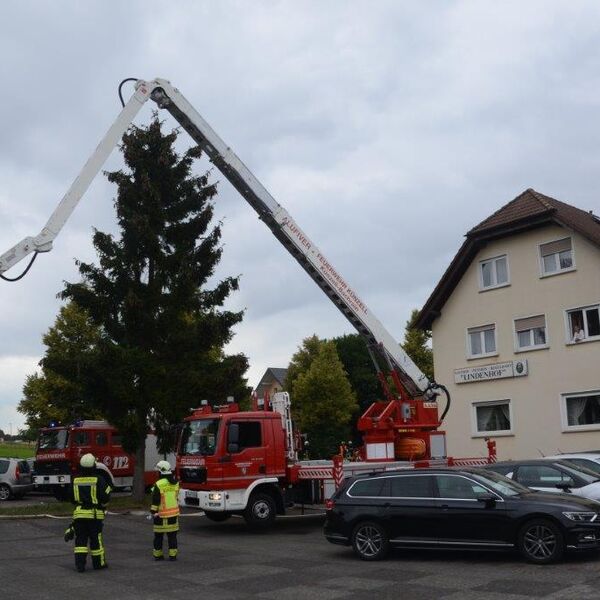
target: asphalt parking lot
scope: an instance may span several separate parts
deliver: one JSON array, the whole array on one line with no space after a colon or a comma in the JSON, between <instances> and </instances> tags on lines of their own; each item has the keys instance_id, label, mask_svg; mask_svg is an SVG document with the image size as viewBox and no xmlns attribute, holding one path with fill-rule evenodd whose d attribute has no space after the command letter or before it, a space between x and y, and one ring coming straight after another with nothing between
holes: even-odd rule
<instances>
[{"instance_id":1,"label":"asphalt parking lot","mask_svg":"<svg viewBox=\"0 0 600 600\"><path fill-rule=\"evenodd\" d=\"M529 598L586 600L600 598L600 554L571 555L564 563L548 566L528 565L512 554L457 553L396 551L385 562L367 563L355 559L350 549L326 543L321 533L322 519L314 516L279 521L271 532L260 534L250 532L239 518L220 524L210 522L203 516L183 517L180 535L180 559L176 562L153 562L151 554L152 531L143 515L108 515L104 536L110 569L75 573L71 546L61 538L69 519L22 519L0 520L0 589L4 598L52 599L79 596L92 600L110 598L159 600L198 597L213 597L221 600L249 598L266 600L375 599L513 600Z\"/></svg>"}]
</instances>

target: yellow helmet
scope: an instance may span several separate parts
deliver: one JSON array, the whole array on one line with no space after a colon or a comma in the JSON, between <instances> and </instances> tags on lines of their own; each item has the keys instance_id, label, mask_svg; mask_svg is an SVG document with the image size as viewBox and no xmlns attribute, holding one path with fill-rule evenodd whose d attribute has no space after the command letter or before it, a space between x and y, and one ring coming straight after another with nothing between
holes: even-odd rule
<instances>
[{"instance_id":1,"label":"yellow helmet","mask_svg":"<svg viewBox=\"0 0 600 600\"><path fill-rule=\"evenodd\" d=\"M91 468L95 466L96 462L94 455L90 453L86 453L81 457L80 462L80 466L84 468Z\"/></svg>"}]
</instances>

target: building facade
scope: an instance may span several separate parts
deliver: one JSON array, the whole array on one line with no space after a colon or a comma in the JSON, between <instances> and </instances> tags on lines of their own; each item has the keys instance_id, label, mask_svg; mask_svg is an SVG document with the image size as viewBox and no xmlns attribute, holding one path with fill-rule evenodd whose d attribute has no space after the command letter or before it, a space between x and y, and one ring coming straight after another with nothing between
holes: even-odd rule
<instances>
[{"instance_id":1,"label":"building facade","mask_svg":"<svg viewBox=\"0 0 600 600\"><path fill-rule=\"evenodd\" d=\"M285 379L287 374L287 368L277 368L271 367L266 370L261 379L255 388L254 392L258 398L263 399L266 393L270 399L277 392L285 391L284 388Z\"/></svg>"},{"instance_id":2,"label":"building facade","mask_svg":"<svg viewBox=\"0 0 600 600\"><path fill-rule=\"evenodd\" d=\"M450 390L452 404L443 426L447 433L449 455L474 456L485 452L484 437L496 439L499 459L521 459L564 452L600 449L600 220L592 214L531 190L526 191L467 233L465 242L421 311L417 326L432 330L435 378Z\"/></svg>"}]
</instances>

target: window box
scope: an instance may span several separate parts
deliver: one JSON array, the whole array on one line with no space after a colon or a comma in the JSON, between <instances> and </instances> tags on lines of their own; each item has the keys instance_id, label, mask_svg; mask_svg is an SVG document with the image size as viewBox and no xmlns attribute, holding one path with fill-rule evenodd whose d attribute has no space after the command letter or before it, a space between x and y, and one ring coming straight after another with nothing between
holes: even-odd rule
<instances>
[{"instance_id":1,"label":"window box","mask_svg":"<svg viewBox=\"0 0 600 600\"><path fill-rule=\"evenodd\" d=\"M575 308L566 311L566 335L567 343L577 344L583 342L600 340L600 305L591 305L591 306Z\"/></svg>"},{"instance_id":2,"label":"window box","mask_svg":"<svg viewBox=\"0 0 600 600\"><path fill-rule=\"evenodd\" d=\"M513 428L513 418L511 401L507 399L503 400L482 402L476 402L472 404L472 437L499 436L505 436L514 435Z\"/></svg>"},{"instance_id":3,"label":"window box","mask_svg":"<svg viewBox=\"0 0 600 600\"><path fill-rule=\"evenodd\" d=\"M572 245L572 239L569 237L545 243L539 245L540 261L541 277L550 276L574 270L575 266Z\"/></svg>"},{"instance_id":4,"label":"window box","mask_svg":"<svg viewBox=\"0 0 600 600\"><path fill-rule=\"evenodd\" d=\"M484 260L479 262L479 278L480 290L485 290L492 289L509 285L509 278L508 259L506 254L501 256Z\"/></svg>"}]
</instances>

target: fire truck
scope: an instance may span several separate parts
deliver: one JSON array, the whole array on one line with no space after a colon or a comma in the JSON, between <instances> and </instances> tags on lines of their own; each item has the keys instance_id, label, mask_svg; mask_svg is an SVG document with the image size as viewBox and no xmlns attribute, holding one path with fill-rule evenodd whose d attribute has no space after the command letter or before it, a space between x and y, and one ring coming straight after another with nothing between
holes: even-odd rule
<instances>
[{"instance_id":1,"label":"fire truck","mask_svg":"<svg viewBox=\"0 0 600 600\"><path fill-rule=\"evenodd\" d=\"M446 388L425 376L371 311L352 286L343 278L309 237L179 91L165 79L146 80L134 80L135 92L112 125L39 234L23 240L0 257L0 278L16 281L26 274L38 254L51 250L53 242L108 156L117 144L144 103L149 99L170 113L247 202L284 247L365 339L386 399L372 404L357 423L364 439L363 462L343 466L343 470L408 467L433 462L447 462L445 433L439 429L451 403ZM290 502L289 493L302 480L315 481L339 478L340 470L329 461L308 464L296 461L288 400L274 399L263 403L263 410L240 412L234 404L217 409L202 405L185 420L178 451L177 470L182 482L182 503L203 509L213 520L222 520L235 513L241 513L252 524L267 524ZM12 279L2 274L31 253L32 258L22 274ZM440 416L437 398L444 394L446 402Z\"/></svg>"},{"instance_id":2,"label":"fire truck","mask_svg":"<svg viewBox=\"0 0 600 600\"><path fill-rule=\"evenodd\" d=\"M67 495L73 474L77 472L81 456L91 452L96 458L98 468L105 471L113 488L127 488L132 486L135 466L135 457L123 450L121 437L117 430L104 420L82 420L67 426L53 424L40 430L36 450L33 479L37 489L44 490L60 499L64 499ZM156 435L148 434L146 441L146 450L145 465L150 468L165 456L158 454L156 443ZM157 473L151 470L144 473L144 484L149 487L157 480ZM172 454L168 459L174 460Z\"/></svg>"}]
</instances>

